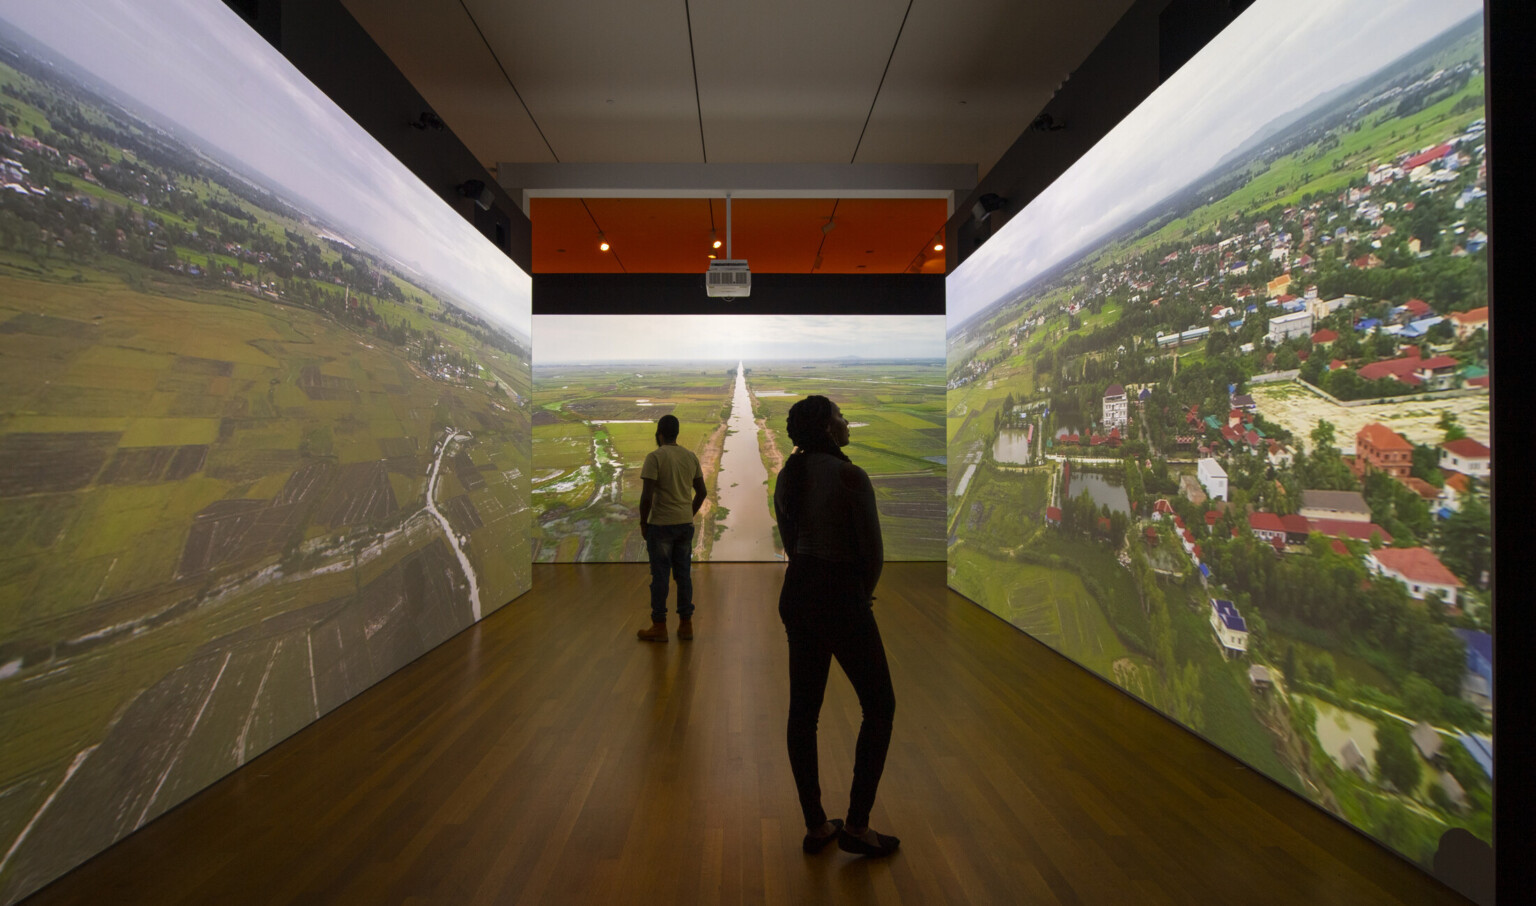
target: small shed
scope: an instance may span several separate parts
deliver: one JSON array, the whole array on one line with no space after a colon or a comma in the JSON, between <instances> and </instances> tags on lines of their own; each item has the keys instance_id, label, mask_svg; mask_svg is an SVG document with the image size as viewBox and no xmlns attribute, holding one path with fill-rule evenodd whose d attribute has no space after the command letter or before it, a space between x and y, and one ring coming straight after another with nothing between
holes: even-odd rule
<instances>
[{"instance_id":1,"label":"small shed","mask_svg":"<svg viewBox=\"0 0 1536 906\"><path fill-rule=\"evenodd\" d=\"M1248 675L1252 690L1263 695L1273 687L1273 679L1266 665L1254 664L1249 668Z\"/></svg>"},{"instance_id":2,"label":"small shed","mask_svg":"<svg viewBox=\"0 0 1536 906\"><path fill-rule=\"evenodd\" d=\"M1410 734L1413 742L1420 754L1426 761L1435 762L1441 753L1442 740L1438 731L1427 722L1422 721L1415 725Z\"/></svg>"},{"instance_id":3,"label":"small shed","mask_svg":"<svg viewBox=\"0 0 1536 906\"><path fill-rule=\"evenodd\" d=\"M1446 798L1457 811L1463 811L1467 806L1467 798L1463 788L1453 775L1447 772L1442 772L1439 777L1438 783Z\"/></svg>"},{"instance_id":4,"label":"small shed","mask_svg":"<svg viewBox=\"0 0 1536 906\"><path fill-rule=\"evenodd\" d=\"M1340 748L1340 759L1344 768L1355 772L1363 778L1370 779L1370 767L1364 756L1353 739L1351 738Z\"/></svg>"}]
</instances>

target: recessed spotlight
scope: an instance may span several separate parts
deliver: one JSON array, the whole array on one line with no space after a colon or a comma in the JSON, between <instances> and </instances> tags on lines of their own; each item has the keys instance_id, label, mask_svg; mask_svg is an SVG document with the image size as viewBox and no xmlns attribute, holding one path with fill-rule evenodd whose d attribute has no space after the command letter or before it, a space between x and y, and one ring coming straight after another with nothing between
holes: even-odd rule
<instances>
[{"instance_id":1,"label":"recessed spotlight","mask_svg":"<svg viewBox=\"0 0 1536 906\"><path fill-rule=\"evenodd\" d=\"M859 269L866 269L868 265L862 264L856 266Z\"/></svg>"},{"instance_id":2,"label":"recessed spotlight","mask_svg":"<svg viewBox=\"0 0 1536 906\"><path fill-rule=\"evenodd\" d=\"M556 250L557 253L565 253L567 249L561 248Z\"/></svg>"},{"instance_id":3,"label":"recessed spotlight","mask_svg":"<svg viewBox=\"0 0 1536 906\"><path fill-rule=\"evenodd\" d=\"M873 254L875 250L869 249L871 250L866 250L865 254Z\"/></svg>"},{"instance_id":4,"label":"recessed spotlight","mask_svg":"<svg viewBox=\"0 0 1536 906\"><path fill-rule=\"evenodd\" d=\"M933 251L943 251L944 247L943 243L936 243L933 247Z\"/></svg>"},{"instance_id":5,"label":"recessed spotlight","mask_svg":"<svg viewBox=\"0 0 1536 906\"><path fill-rule=\"evenodd\" d=\"M708 257L710 259L717 259L717 255L713 254L709 254Z\"/></svg>"}]
</instances>

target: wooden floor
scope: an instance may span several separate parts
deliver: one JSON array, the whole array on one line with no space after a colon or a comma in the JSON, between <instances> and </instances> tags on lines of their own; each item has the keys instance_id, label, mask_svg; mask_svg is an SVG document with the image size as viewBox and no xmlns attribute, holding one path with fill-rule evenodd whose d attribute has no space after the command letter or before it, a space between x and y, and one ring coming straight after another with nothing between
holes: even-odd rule
<instances>
[{"instance_id":1,"label":"wooden floor","mask_svg":"<svg viewBox=\"0 0 1536 906\"><path fill-rule=\"evenodd\" d=\"M877 614L888 649L898 702L892 748L871 824L903 837L902 851L886 862L799 851L802 828L783 742L787 697L787 652L775 605L782 569L765 563L696 566L697 640L639 644L633 633L647 621L644 565L538 566L530 592L44 890L28 903L746 903L1416 903L1466 903L1420 871L946 589L943 564L890 565L880 586ZM823 787L831 815L845 810L859 709L845 679L835 670L821 724Z\"/></svg>"}]
</instances>

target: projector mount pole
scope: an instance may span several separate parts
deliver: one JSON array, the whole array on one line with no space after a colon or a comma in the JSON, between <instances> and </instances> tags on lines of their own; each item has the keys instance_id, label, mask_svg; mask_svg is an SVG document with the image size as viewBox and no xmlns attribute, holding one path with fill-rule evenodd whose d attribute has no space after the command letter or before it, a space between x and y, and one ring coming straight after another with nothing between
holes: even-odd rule
<instances>
[{"instance_id":1,"label":"projector mount pole","mask_svg":"<svg viewBox=\"0 0 1536 906\"><path fill-rule=\"evenodd\" d=\"M731 207L731 192L726 192L726 221L727 229L726 252L726 259L734 260L732 253Z\"/></svg>"}]
</instances>

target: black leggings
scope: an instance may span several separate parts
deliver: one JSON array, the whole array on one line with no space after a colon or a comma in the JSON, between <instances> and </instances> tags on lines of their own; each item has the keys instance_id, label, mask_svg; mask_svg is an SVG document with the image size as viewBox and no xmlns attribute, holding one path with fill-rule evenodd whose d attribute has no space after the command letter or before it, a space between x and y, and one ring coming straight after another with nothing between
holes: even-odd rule
<instances>
[{"instance_id":1,"label":"black leggings","mask_svg":"<svg viewBox=\"0 0 1536 906\"><path fill-rule=\"evenodd\" d=\"M817 728L831 662L834 656L858 695L863 717L857 741L847 825L866 827L888 752L895 702L886 655L868 597L858 585L854 567L798 556L788 567L779 607L789 640L790 705L787 728L788 752L807 829L819 827L828 819L820 801Z\"/></svg>"}]
</instances>

